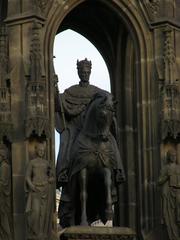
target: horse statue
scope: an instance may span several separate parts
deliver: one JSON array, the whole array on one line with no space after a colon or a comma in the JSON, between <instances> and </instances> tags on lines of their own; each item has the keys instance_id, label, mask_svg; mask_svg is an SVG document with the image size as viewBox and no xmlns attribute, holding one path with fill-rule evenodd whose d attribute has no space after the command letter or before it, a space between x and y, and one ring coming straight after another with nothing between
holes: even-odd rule
<instances>
[{"instance_id":1,"label":"horse statue","mask_svg":"<svg viewBox=\"0 0 180 240\"><path fill-rule=\"evenodd\" d=\"M106 92L96 94L88 106L84 116L84 123L72 145L68 176L68 183L62 187L62 199L59 210L60 218L60 224L64 227L75 225L80 225L85 226L90 225L95 221L99 219L105 224L108 220L112 220L113 216L112 206L117 200L117 188L120 183L124 181L124 173L117 143L111 129L115 116L114 103L111 93Z\"/></svg>"}]
</instances>

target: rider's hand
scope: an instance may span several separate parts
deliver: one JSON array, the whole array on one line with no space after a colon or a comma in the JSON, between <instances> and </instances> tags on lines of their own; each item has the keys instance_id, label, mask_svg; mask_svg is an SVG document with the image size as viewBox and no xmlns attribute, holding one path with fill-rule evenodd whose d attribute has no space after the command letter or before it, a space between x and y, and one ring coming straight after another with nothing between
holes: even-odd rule
<instances>
[{"instance_id":1,"label":"rider's hand","mask_svg":"<svg viewBox=\"0 0 180 240\"><path fill-rule=\"evenodd\" d=\"M65 170L61 173L60 174L58 178L58 181L61 182L68 182L68 179L67 170Z\"/></svg>"}]
</instances>

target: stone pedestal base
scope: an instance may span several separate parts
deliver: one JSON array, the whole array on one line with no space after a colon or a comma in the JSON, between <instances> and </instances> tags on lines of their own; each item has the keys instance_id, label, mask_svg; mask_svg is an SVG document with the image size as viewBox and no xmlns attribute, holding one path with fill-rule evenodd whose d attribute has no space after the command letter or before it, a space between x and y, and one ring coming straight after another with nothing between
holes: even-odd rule
<instances>
[{"instance_id":1,"label":"stone pedestal base","mask_svg":"<svg viewBox=\"0 0 180 240\"><path fill-rule=\"evenodd\" d=\"M129 228L117 227L89 227L77 226L73 226L75 227L70 227L65 229L60 233L59 238L61 240L135 240L136 233L131 229Z\"/></svg>"}]
</instances>

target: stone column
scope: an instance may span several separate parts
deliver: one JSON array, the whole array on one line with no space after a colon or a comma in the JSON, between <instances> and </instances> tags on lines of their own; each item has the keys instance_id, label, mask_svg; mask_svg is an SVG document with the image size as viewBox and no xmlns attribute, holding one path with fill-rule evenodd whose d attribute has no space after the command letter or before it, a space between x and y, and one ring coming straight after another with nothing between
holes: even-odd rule
<instances>
[{"instance_id":1,"label":"stone column","mask_svg":"<svg viewBox=\"0 0 180 240\"><path fill-rule=\"evenodd\" d=\"M41 11L41 6L39 5L39 1L17 0L10 0L8 4L8 15L6 19L6 24L8 29L9 51L9 74L11 81L11 108L12 120L14 129L12 143L12 174L13 196L14 231L14 240L26 240L26 222L25 215L26 197L24 185L24 178L27 165L31 158L31 152L32 138L35 139L34 144L43 138L47 143L47 149L48 161L50 161L51 151L49 136L49 124L48 116L49 116L47 103L48 99L46 84L47 80L44 75L43 70L42 37L41 39L43 25L45 20ZM31 102L34 95L36 99L34 104ZM32 113L31 109L35 109L35 113Z\"/></svg>"}]
</instances>

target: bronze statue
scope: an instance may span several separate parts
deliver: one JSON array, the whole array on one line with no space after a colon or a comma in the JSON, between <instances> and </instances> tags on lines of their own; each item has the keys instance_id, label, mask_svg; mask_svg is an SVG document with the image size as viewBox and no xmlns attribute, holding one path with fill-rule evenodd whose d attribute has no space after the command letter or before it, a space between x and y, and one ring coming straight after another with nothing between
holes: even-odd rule
<instances>
[{"instance_id":1,"label":"bronze statue","mask_svg":"<svg viewBox=\"0 0 180 240\"><path fill-rule=\"evenodd\" d=\"M61 139L60 148L57 165L57 188L62 187L62 194L59 209L59 213L60 223L62 227L74 225L90 225L94 220L101 219L104 223L108 220L112 219L112 203L117 200L116 185L124 180L124 174L117 143L112 133L111 129L115 120L113 99L111 94L106 91L89 84L89 78L91 70L91 63L86 59L77 63L80 80L79 85L72 86L59 96L57 89L55 102L58 120L57 130L61 133Z\"/></svg>"},{"instance_id":2,"label":"bronze statue","mask_svg":"<svg viewBox=\"0 0 180 240\"><path fill-rule=\"evenodd\" d=\"M8 151L7 147L3 144L0 144L0 239L7 240L11 240L12 238L12 228L11 201L11 167L9 162Z\"/></svg>"},{"instance_id":3,"label":"bronze statue","mask_svg":"<svg viewBox=\"0 0 180 240\"><path fill-rule=\"evenodd\" d=\"M27 219L28 239L47 239L50 237L52 220L52 209L54 201L53 196L53 190L52 185L54 181L53 173L48 161L44 158L45 152L45 147L43 143L39 143L36 147L36 153L37 157L29 162L26 173L25 181L25 185L26 191L28 196L27 199L26 211Z\"/></svg>"},{"instance_id":4,"label":"bronze statue","mask_svg":"<svg viewBox=\"0 0 180 240\"><path fill-rule=\"evenodd\" d=\"M169 150L167 153L167 164L162 168L159 179L158 184L162 186L162 205L163 219L165 224L167 228L168 234L170 240L179 240L180 238L180 165L178 164L177 163L176 154L173 150Z\"/></svg>"}]
</instances>

